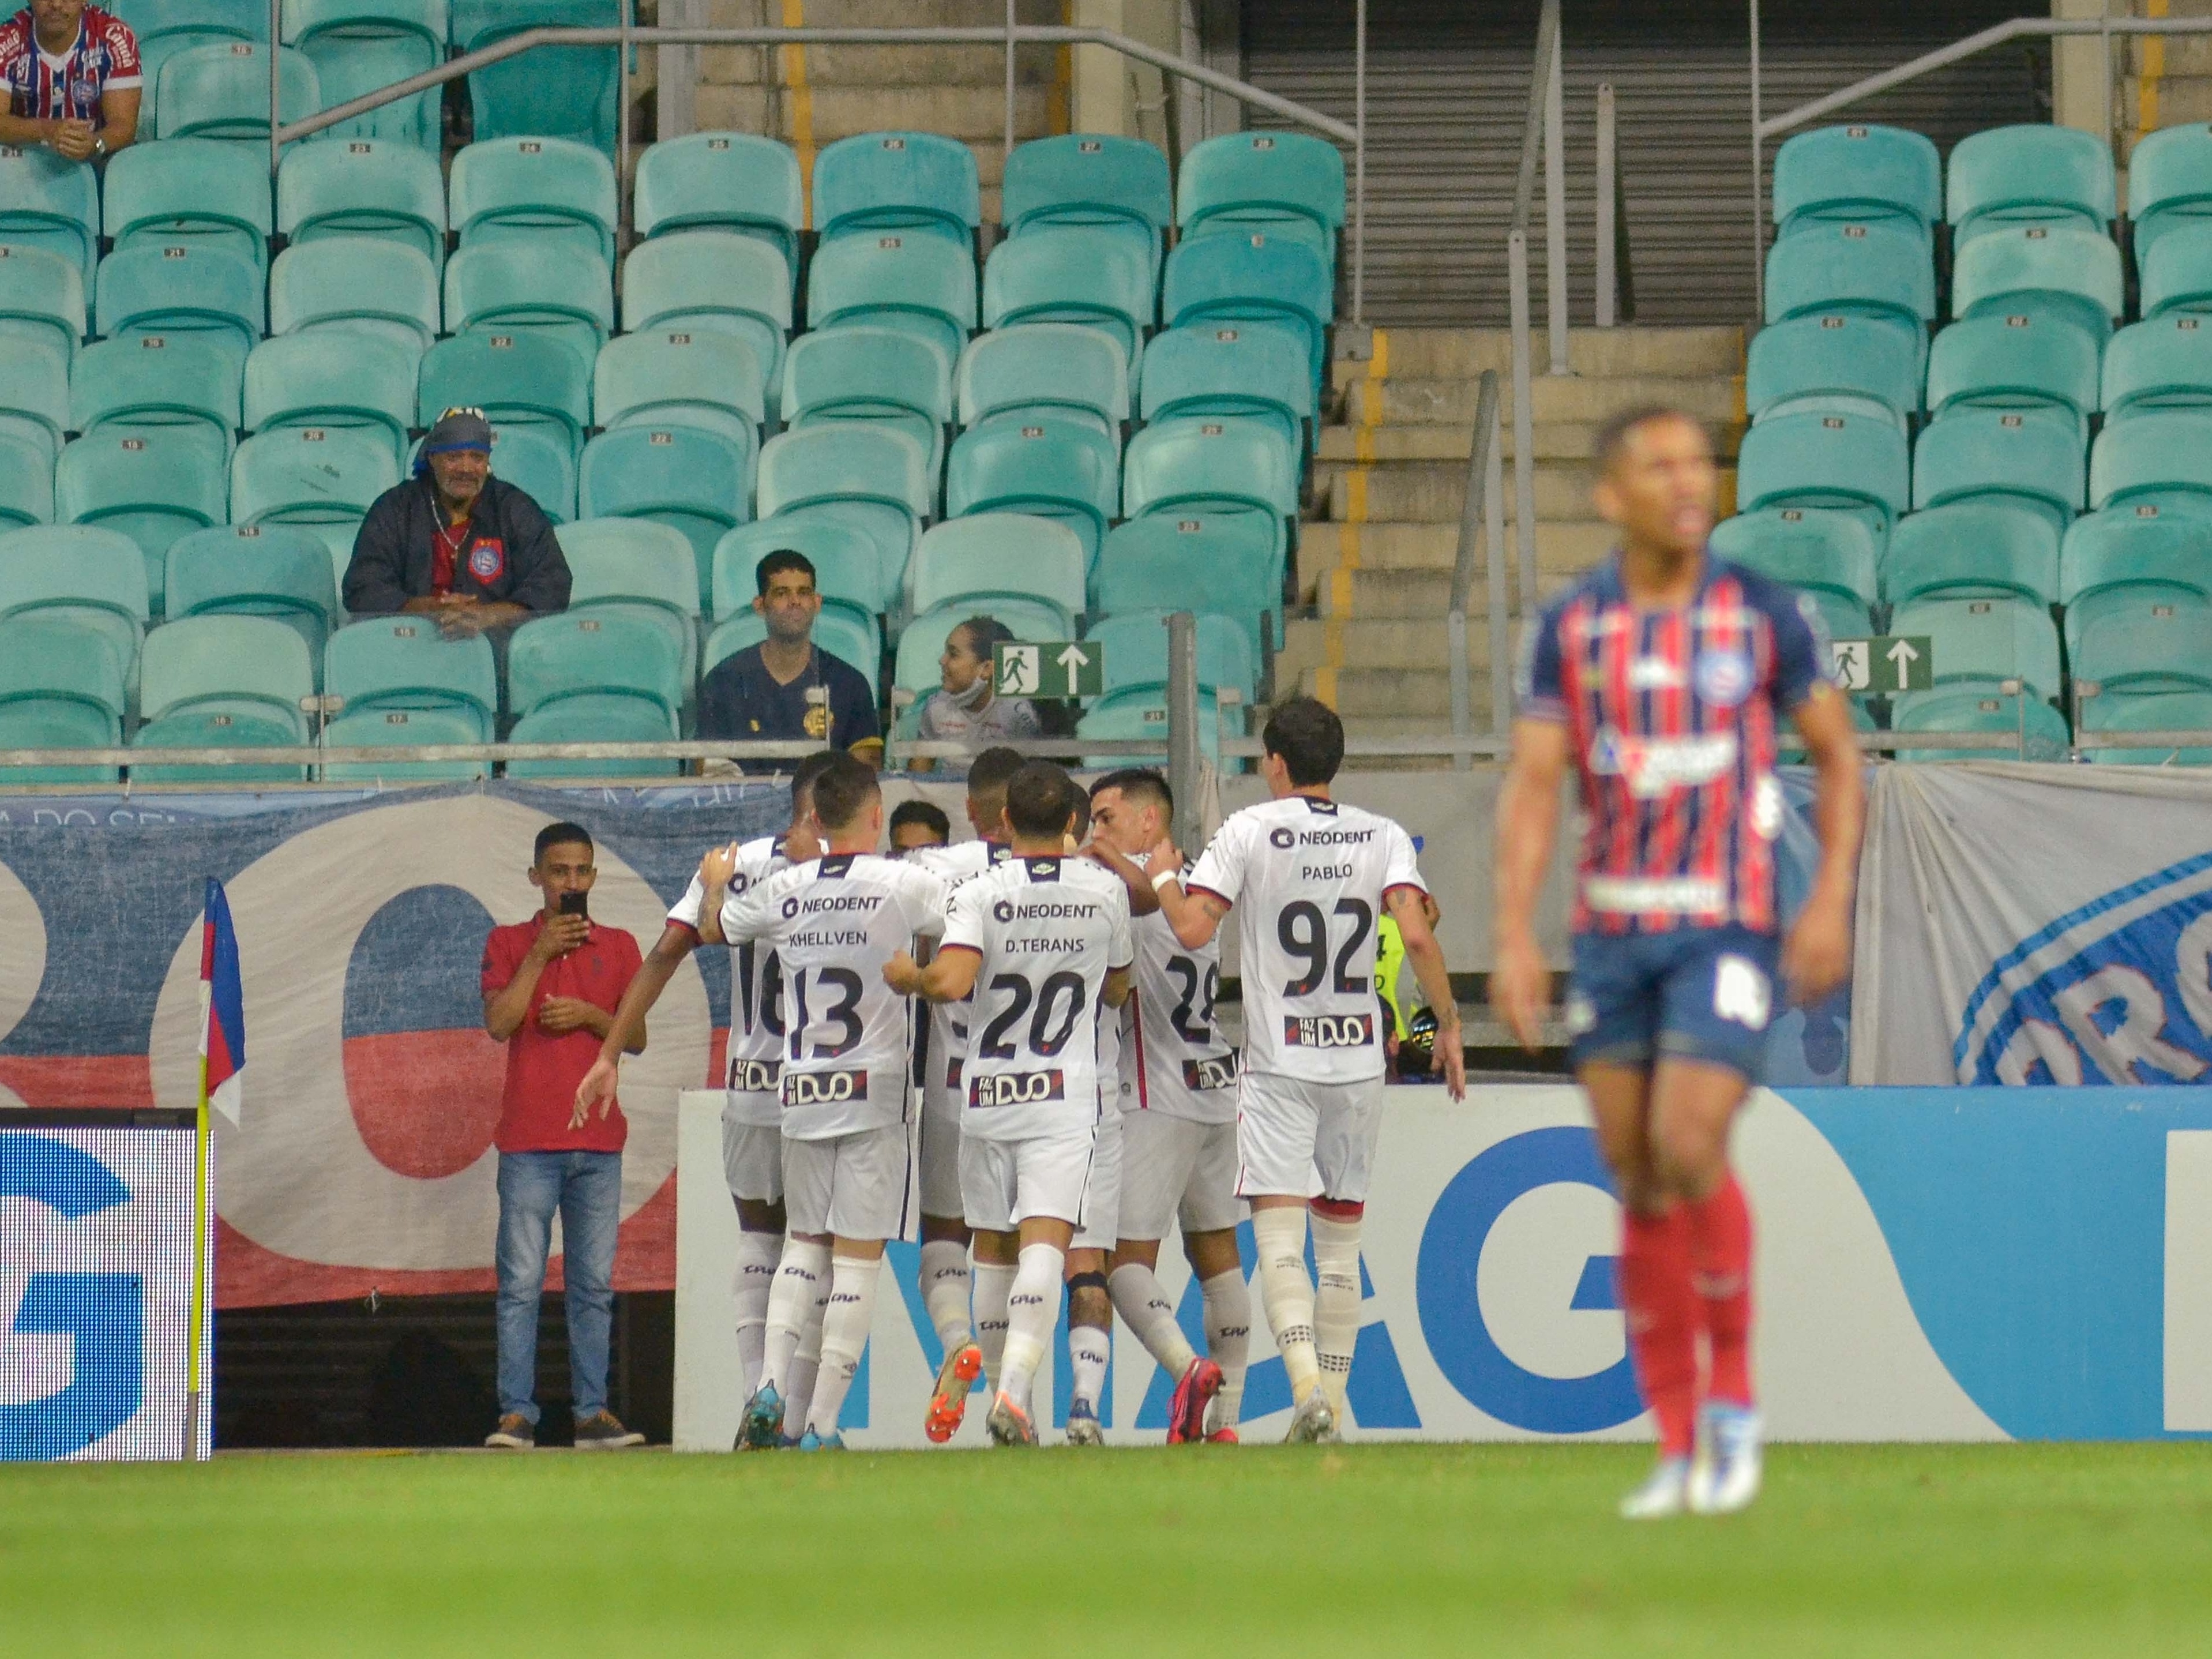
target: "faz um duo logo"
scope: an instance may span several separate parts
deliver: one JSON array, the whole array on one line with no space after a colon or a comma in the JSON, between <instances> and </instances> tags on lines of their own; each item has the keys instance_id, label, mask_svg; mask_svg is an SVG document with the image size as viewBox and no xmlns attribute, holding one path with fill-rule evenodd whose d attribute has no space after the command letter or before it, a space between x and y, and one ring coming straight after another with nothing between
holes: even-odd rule
<instances>
[{"instance_id":1,"label":"faz um duo logo","mask_svg":"<svg viewBox=\"0 0 2212 1659\"><path fill-rule=\"evenodd\" d=\"M2168 867L2085 904L2028 937L1995 963L1968 1000L1953 1051L1961 1084L2137 1085L2203 1083L2212 1071L2212 854L2203 854Z\"/></svg>"},{"instance_id":2,"label":"faz um duo logo","mask_svg":"<svg viewBox=\"0 0 2212 1659\"><path fill-rule=\"evenodd\" d=\"M1285 1042L1287 1046L1322 1048L1361 1048L1374 1041L1374 1018L1364 1013L1357 1015L1285 1016Z\"/></svg>"},{"instance_id":3,"label":"faz um duo logo","mask_svg":"<svg viewBox=\"0 0 2212 1659\"><path fill-rule=\"evenodd\" d=\"M781 1079L782 1103L787 1109L866 1101L868 1074L865 1070L850 1069L817 1072L785 1071Z\"/></svg>"},{"instance_id":4,"label":"faz um duo logo","mask_svg":"<svg viewBox=\"0 0 2212 1659\"><path fill-rule=\"evenodd\" d=\"M970 1086L970 1102L979 1109L1056 1101L1065 1099L1064 1073L1057 1068L1045 1071L992 1074L974 1078Z\"/></svg>"}]
</instances>

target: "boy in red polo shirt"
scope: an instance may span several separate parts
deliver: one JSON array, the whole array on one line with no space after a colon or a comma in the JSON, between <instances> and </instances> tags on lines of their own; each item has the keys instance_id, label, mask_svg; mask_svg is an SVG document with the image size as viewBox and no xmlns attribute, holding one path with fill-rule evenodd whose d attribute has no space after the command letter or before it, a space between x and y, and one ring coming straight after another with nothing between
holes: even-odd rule
<instances>
[{"instance_id":1,"label":"boy in red polo shirt","mask_svg":"<svg viewBox=\"0 0 2212 1659\"><path fill-rule=\"evenodd\" d=\"M529 878L544 895L541 911L527 921L494 928L485 943L481 981L488 1034L507 1045L505 1085L498 1127L497 1376L501 1418L486 1445L526 1450L535 1445L536 1336L553 1215L562 1215L575 1440L578 1449L618 1449L643 1443L607 1409L606 1387L626 1118L611 1097L594 1115L574 1111L578 1086L597 1057L623 992L641 965L641 950L630 933L591 922L584 908L596 875L592 840L581 826L563 821L538 832ZM632 1053L645 1048L641 1024Z\"/></svg>"}]
</instances>

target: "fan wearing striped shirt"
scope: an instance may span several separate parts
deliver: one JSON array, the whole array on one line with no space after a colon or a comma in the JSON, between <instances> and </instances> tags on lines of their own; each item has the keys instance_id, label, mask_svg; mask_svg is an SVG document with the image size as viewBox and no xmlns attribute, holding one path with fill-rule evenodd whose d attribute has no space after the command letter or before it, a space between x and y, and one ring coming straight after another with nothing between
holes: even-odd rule
<instances>
[{"instance_id":1,"label":"fan wearing striped shirt","mask_svg":"<svg viewBox=\"0 0 2212 1659\"><path fill-rule=\"evenodd\" d=\"M80 162L109 155L130 145L135 138L143 83L137 38L119 18L82 0L34 0L0 26L0 80L7 89L7 109L0 117L0 146L46 147L66 161Z\"/></svg>"}]
</instances>

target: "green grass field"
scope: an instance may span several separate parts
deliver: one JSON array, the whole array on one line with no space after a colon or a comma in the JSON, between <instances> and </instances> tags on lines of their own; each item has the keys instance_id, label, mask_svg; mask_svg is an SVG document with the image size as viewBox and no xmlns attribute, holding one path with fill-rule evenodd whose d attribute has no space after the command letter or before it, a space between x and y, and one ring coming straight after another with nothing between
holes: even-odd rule
<instances>
[{"instance_id":1,"label":"green grass field","mask_svg":"<svg viewBox=\"0 0 2212 1659\"><path fill-rule=\"evenodd\" d=\"M1268 1651L1328 1654L2152 1654L2212 1650L2212 1445L1778 1449L1762 1503L1745 1517L1631 1527L1612 1519L1611 1504L1644 1469L1649 1452L1629 1447L1407 1447L724 1457L451 1455L228 1456L205 1467L0 1467L0 1651L11 1655L776 1655L1143 1656Z\"/></svg>"}]
</instances>

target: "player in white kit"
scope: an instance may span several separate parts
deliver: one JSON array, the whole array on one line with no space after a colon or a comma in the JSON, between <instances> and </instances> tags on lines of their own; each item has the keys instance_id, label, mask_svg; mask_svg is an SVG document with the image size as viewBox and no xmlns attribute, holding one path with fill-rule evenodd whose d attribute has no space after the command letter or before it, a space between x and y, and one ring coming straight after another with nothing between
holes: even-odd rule
<instances>
[{"instance_id":1,"label":"player in white kit","mask_svg":"<svg viewBox=\"0 0 2212 1659\"><path fill-rule=\"evenodd\" d=\"M1385 912L1398 923L1407 958L1439 1019L1434 1053L1455 1100L1464 1098L1464 1057L1456 1010L1410 838L1395 821L1331 800L1328 789L1343 757L1342 722L1324 703L1303 696L1278 706L1264 726L1262 772L1273 799L1231 815L1181 882L1167 873L1172 845L1159 848L1162 912L1186 949L1207 945L1233 906L1237 914L1246 1048L1238 1091L1238 1193L1251 1203L1263 1302L1291 1382L1295 1407L1287 1440L1314 1443L1338 1438L1359 1320L1359 1235L1383 1101L1384 1053L1373 977L1377 917ZM1310 1212L1318 1285L1304 1263Z\"/></svg>"},{"instance_id":2,"label":"player in white kit","mask_svg":"<svg viewBox=\"0 0 2212 1659\"><path fill-rule=\"evenodd\" d=\"M805 1416L800 1448L842 1447L837 1416L867 1341L884 1243L904 1231L909 1171L908 1004L884 981L884 964L944 928L945 886L936 877L915 865L876 855L884 814L873 769L848 755L828 765L812 786L812 822L825 852L725 899L720 927L730 942L773 947L781 964L783 1165L789 1232L769 1301L763 1379L745 1410L743 1435L755 1447L773 1444L784 1424L792 1365L819 1285L829 1284L819 1369Z\"/></svg>"},{"instance_id":3,"label":"player in white kit","mask_svg":"<svg viewBox=\"0 0 2212 1659\"><path fill-rule=\"evenodd\" d=\"M1066 1440L1071 1446L1104 1445L1100 1406L1110 1361L1114 1311L1107 1269L1118 1237L1124 1152L1121 1119L1118 1106L1124 1018L1109 1017L1101 1020L1097 1030L1097 1068L1103 1105L1085 1211L1065 1261L1070 1391L1066 1425ZM1068 840L1071 852L1091 836L1090 799L1079 788L1075 791L1075 822ZM1158 908L1148 889L1144 896L1148 912Z\"/></svg>"},{"instance_id":4,"label":"player in white kit","mask_svg":"<svg viewBox=\"0 0 2212 1659\"><path fill-rule=\"evenodd\" d=\"M975 994L969 1051L963 1063L962 1183L966 1218L975 1237L977 1323L1001 1316L1007 1333L988 1426L998 1444L1036 1444L1029 1392L1054 1328L1066 1254L1082 1219L1101 1110L1097 1037L1100 1020L1127 998L1131 951L1128 905L1121 881L1087 860L1065 856L1066 838L1074 821L1077 787L1058 766L1031 761L1008 781L1006 815L1015 858L968 882L953 896L941 946L927 969L895 959L884 970L892 988L945 1003ZM1004 1283L1003 1313L994 1302Z\"/></svg>"}]
</instances>

